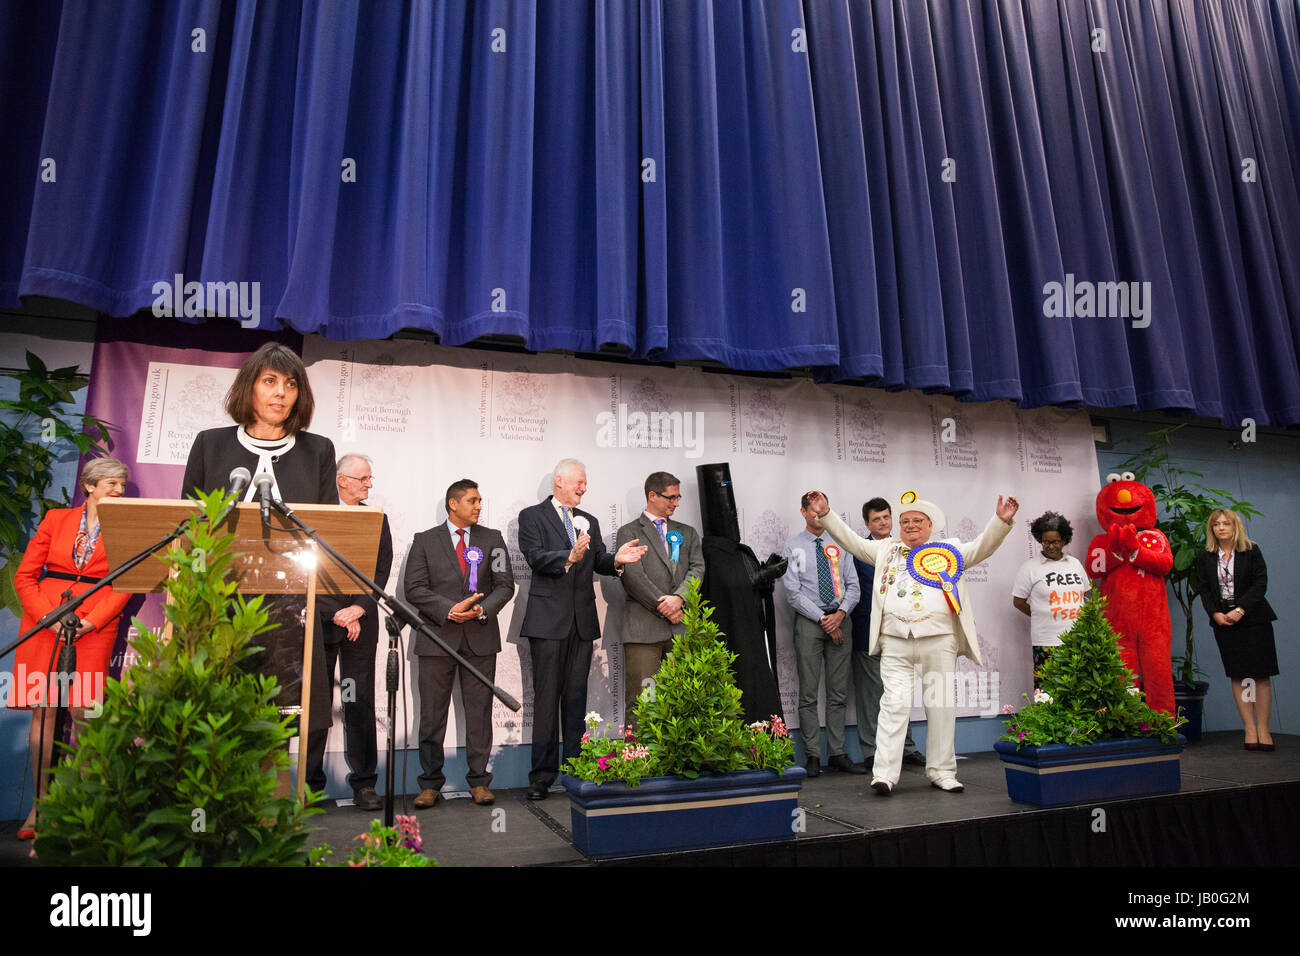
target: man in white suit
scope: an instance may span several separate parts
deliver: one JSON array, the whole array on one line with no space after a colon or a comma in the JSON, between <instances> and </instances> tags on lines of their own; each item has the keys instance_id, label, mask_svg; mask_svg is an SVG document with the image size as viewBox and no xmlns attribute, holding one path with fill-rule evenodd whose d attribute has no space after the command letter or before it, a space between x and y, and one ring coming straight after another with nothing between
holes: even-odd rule
<instances>
[{"instance_id":1,"label":"man in white suit","mask_svg":"<svg viewBox=\"0 0 1300 956\"><path fill-rule=\"evenodd\" d=\"M960 792L964 787L956 777L954 687L957 656L966 656L978 665L981 661L972 608L961 572L991 556L1009 532L1019 505L1014 497L999 497L994 514L981 535L972 543L953 538L936 542L930 535L947 524L941 508L908 492L898 501L900 537L869 541L858 536L831 510L824 494L809 492L809 506L832 536L845 549L874 567L870 653L881 653L882 696L871 787L878 795L889 796L899 779L916 667L922 671L923 701L927 718L926 771L933 786L948 792ZM915 573L909 566L908 557L915 548L929 557Z\"/></svg>"}]
</instances>

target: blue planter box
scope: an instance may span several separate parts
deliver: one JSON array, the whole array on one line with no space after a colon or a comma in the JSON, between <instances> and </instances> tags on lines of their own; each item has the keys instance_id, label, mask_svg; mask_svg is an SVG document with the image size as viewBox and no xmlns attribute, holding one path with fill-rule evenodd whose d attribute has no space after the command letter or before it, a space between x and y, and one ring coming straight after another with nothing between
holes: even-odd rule
<instances>
[{"instance_id":1,"label":"blue planter box","mask_svg":"<svg viewBox=\"0 0 1300 956\"><path fill-rule=\"evenodd\" d=\"M794 839L798 795L807 772L801 767L789 767L780 775L770 770L751 770L720 774L704 774L693 780L677 777L645 777L638 787L630 788L620 783L596 784L566 775L562 780L571 802L572 835L575 847L590 857L622 856L727 845Z\"/></svg>"},{"instance_id":2,"label":"blue planter box","mask_svg":"<svg viewBox=\"0 0 1300 956\"><path fill-rule=\"evenodd\" d=\"M1178 792L1181 786L1179 757L1185 741L1180 737L1178 742L1167 744L1148 738L1106 740L1083 746L1059 745L1030 746L1019 749L1012 742L998 741L993 745L1004 763L1009 796L1013 801L1047 808L1109 799Z\"/></svg>"}]
</instances>

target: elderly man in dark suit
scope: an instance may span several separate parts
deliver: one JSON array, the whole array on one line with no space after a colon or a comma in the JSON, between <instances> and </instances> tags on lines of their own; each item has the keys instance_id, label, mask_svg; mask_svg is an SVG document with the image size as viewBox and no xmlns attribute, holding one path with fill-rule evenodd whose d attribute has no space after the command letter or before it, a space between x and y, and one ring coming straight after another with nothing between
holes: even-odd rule
<instances>
[{"instance_id":1,"label":"elderly man in dark suit","mask_svg":"<svg viewBox=\"0 0 1300 956\"><path fill-rule=\"evenodd\" d=\"M586 708L587 682L594 642L601 636L593 585L593 574L620 575L626 565L639 561L647 549L636 541L626 542L612 555L605 548L596 517L577 508L586 490L585 465L569 457L558 462L552 476L553 495L519 513L519 548L533 572L521 633L529 642L533 674L532 766L529 777L528 799L543 800L558 775L560 763L559 731L563 725L564 759L578 755Z\"/></svg>"},{"instance_id":2,"label":"elderly man in dark suit","mask_svg":"<svg viewBox=\"0 0 1300 956\"><path fill-rule=\"evenodd\" d=\"M496 656L500 649L499 613L514 595L515 583L506 545L500 531L477 525L483 504L476 482L463 478L448 487L445 497L449 520L415 536L409 551L404 579L405 596L447 644L490 680L495 678ZM440 799L443 782L444 742L453 681L459 671L466 726L465 734L471 799L480 806L494 803L487 764L492 744L492 691L430 639L416 631L420 701L419 751L422 770L419 780L422 790L413 803L419 809L433 807Z\"/></svg>"},{"instance_id":3,"label":"elderly man in dark suit","mask_svg":"<svg viewBox=\"0 0 1300 956\"><path fill-rule=\"evenodd\" d=\"M622 636L625 664L625 719L628 724L634 723L636 701L646 685L651 683L676 635L683 632L684 597L690 581L702 579L705 567L700 536L693 527L671 520L681 498L679 479L666 472L654 472L645 481L646 508L640 517L618 528L616 546L637 540L647 542L650 551L644 559L627 567L622 576L624 588L631 599L626 606Z\"/></svg>"},{"instance_id":4,"label":"elderly man in dark suit","mask_svg":"<svg viewBox=\"0 0 1300 956\"><path fill-rule=\"evenodd\" d=\"M318 628L323 638L326 674L332 686L337 661L341 685L345 751L350 770L349 781L357 808L368 811L380 809L383 804L376 791L377 773L377 749L375 707L375 667L378 636L378 607L372 596L319 594L316 605ZM339 503L348 506L363 506L373 487L372 462L367 455L350 453L340 457L335 468ZM314 790L323 790L326 784L323 762L332 717L329 713L312 719L307 752L307 784ZM386 587L394 557L389 519L384 514L374 580L382 588Z\"/></svg>"}]
</instances>

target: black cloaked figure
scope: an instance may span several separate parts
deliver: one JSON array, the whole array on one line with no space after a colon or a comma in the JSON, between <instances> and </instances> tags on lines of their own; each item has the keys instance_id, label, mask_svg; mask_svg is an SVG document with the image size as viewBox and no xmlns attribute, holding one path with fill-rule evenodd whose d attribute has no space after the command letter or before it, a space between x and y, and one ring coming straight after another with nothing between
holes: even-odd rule
<instances>
[{"instance_id":1,"label":"black cloaked figure","mask_svg":"<svg viewBox=\"0 0 1300 956\"><path fill-rule=\"evenodd\" d=\"M713 622L717 623L731 652L738 656L733 666L746 722L766 720L774 715L783 716L776 673L774 582L785 573L787 561L775 553L761 564L752 550L740 541L740 529L728 462L696 466L701 499L702 545L706 568L701 595L714 606Z\"/></svg>"}]
</instances>

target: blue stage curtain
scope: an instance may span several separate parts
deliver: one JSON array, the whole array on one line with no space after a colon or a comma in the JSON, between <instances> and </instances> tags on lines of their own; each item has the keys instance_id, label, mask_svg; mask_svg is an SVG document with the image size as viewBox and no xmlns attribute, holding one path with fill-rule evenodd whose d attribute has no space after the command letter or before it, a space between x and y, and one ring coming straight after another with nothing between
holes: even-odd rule
<instances>
[{"instance_id":1,"label":"blue stage curtain","mask_svg":"<svg viewBox=\"0 0 1300 956\"><path fill-rule=\"evenodd\" d=\"M605 350L658 360L714 360L741 371L813 366L821 380L946 391L965 399L1189 410L1231 423L1300 423L1300 0L547 0L303 0L188 0L50 4L0 0L0 128L7 134L0 181L0 304L24 295L60 296L117 316L153 306L157 281L259 282L261 325L352 340L418 327L456 345L493 333L520 336L531 349ZM1148 327L1123 319L1049 315L1046 288L1071 276L1079 283L1149 283Z\"/></svg>"}]
</instances>

